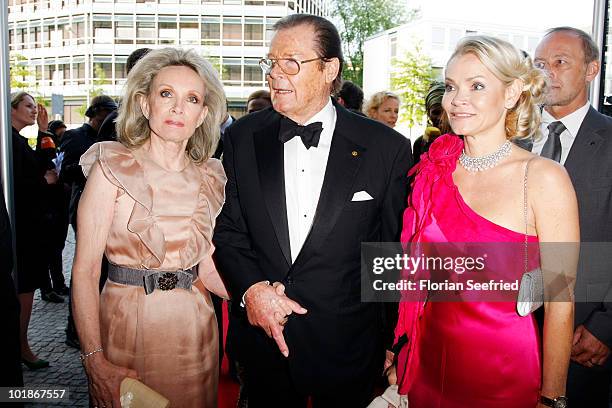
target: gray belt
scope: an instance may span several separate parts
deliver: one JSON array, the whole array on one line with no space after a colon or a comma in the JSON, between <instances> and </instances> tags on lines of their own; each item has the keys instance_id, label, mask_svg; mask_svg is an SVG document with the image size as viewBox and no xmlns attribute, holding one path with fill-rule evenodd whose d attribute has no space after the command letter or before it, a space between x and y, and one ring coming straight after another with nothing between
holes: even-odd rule
<instances>
[{"instance_id":1,"label":"gray belt","mask_svg":"<svg viewBox=\"0 0 612 408\"><path fill-rule=\"evenodd\" d=\"M197 277L193 268L187 270L167 271L135 269L116 265L109 262L108 273L108 279L114 282L126 285L144 287L145 294L150 294L156 289L164 291L179 288L190 290L193 282Z\"/></svg>"}]
</instances>

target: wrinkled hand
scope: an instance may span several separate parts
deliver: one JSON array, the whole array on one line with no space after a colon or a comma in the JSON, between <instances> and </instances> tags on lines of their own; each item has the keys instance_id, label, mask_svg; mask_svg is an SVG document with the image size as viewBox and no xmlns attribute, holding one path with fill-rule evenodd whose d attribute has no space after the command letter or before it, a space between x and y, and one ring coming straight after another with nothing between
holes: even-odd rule
<instances>
[{"instance_id":1,"label":"wrinkled hand","mask_svg":"<svg viewBox=\"0 0 612 408\"><path fill-rule=\"evenodd\" d=\"M386 350L386 355L384 364L383 369L383 375L386 375L389 383L389 385L393 385L397 384L397 377L396 368L394 364L394 354L392 351Z\"/></svg>"},{"instance_id":2,"label":"wrinkled hand","mask_svg":"<svg viewBox=\"0 0 612 408\"><path fill-rule=\"evenodd\" d=\"M281 283L275 283L272 287L264 282L258 282L252 286L246 291L244 296L247 315L250 324L261 328L265 331L267 335L275 340L282 354L286 357L290 354L282 332L286 321L286 317L293 313L304 314L308 311L296 302L287 297L284 293L285 288Z\"/></svg>"},{"instance_id":3,"label":"wrinkled hand","mask_svg":"<svg viewBox=\"0 0 612 408\"><path fill-rule=\"evenodd\" d=\"M610 349L589 332L582 324L576 328L574 335L572 344L571 357L572 360L587 367L592 367L595 365L603 365L610 354Z\"/></svg>"},{"instance_id":4,"label":"wrinkled hand","mask_svg":"<svg viewBox=\"0 0 612 408\"><path fill-rule=\"evenodd\" d=\"M46 180L47 184L56 184L58 181L58 175L56 170L47 170L44 176L44 177Z\"/></svg>"},{"instance_id":5,"label":"wrinkled hand","mask_svg":"<svg viewBox=\"0 0 612 408\"><path fill-rule=\"evenodd\" d=\"M48 114L46 109L42 104L38 103L37 106L37 124L40 131L45 132L48 130Z\"/></svg>"},{"instance_id":6,"label":"wrinkled hand","mask_svg":"<svg viewBox=\"0 0 612 408\"><path fill-rule=\"evenodd\" d=\"M138 379L137 371L118 366L111 363L99 353L85 360L85 367L88 378L88 383L91 401L94 407L121 408L120 397L120 385L125 377L130 377Z\"/></svg>"}]
</instances>

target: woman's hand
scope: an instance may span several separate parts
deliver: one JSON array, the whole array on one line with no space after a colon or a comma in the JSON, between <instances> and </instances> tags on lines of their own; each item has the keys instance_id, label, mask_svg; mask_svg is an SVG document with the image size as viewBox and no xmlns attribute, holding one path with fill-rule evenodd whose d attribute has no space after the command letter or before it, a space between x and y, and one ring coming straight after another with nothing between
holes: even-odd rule
<instances>
[{"instance_id":1,"label":"woman's hand","mask_svg":"<svg viewBox=\"0 0 612 408\"><path fill-rule=\"evenodd\" d=\"M124 378L129 377L138 379L137 371L115 365L109 362L100 352L85 359L84 364L88 378L89 391L93 406L100 408L121 408L120 397L120 385Z\"/></svg>"},{"instance_id":2,"label":"woman's hand","mask_svg":"<svg viewBox=\"0 0 612 408\"><path fill-rule=\"evenodd\" d=\"M40 131L45 132L48 130L48 114L46 109L42 104L38 103L37 106L37 124Z\"/></svg>"}]
</instances>

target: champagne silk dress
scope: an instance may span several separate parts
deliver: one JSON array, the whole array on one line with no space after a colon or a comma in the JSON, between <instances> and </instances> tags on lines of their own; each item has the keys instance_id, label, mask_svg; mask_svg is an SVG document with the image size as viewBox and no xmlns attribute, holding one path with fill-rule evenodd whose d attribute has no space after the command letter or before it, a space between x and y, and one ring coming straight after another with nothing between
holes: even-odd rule
<instances>
[{"instance_id":1,"label":"champagne silk dress","mask_svg":"<svg viewBox=\"0 0 612 408\"><path fill-rule=\"evenodd\" d=\"M84 174L88 174L95 162L99 163L106 178L119 188L112 223L107 240L105 253L109 261L117 265L133 268L171 271L199 266L200 274L214 267L211 258L213 247L211 242L215 220L224 202L225 173L219 160L211 159L200 165L190 163L184 170L177 172L165 170L148 158L142 149L131 150L116 142L102 142L92 146L81 158ZM143 382L170 400L172 407L199 407L212 408L217 406L218 364L218 336L216 319L209 292L202 293L194 285L191 290L177 289L165 291L157 290L147 296L142 287L124 285L107 280L100 298L100 325L102 344L106 358L114 364L135 369Z\"/></svg>"},{"instance_id":2,"label":"champagne silk dress","mask_svg":"<svg viewBox=\"0 0 612 408\"><path fill-rule=\"evenodd\" d=\"M396 337L407 335L408 343L400 352L398 358L398 382L401 394L408 394L409 408L536 408L542 376L540 338L536 322L532 314L522 318L516 311L516 301L457 301L453 302L433 301L401 301ZM524 257L525 234L507 229L480 216L466 204L453 181L452 175L463 147L463 141L454 135L445 135L437 138L412 171L416 175L403 219L402 242L417 243L426 247L431 243L484 243L486 248L495 250L485 263L491 278L501 278L507 281L520 280L525 270ZM529 253L529 271L539 265L538 239L534 236L528 236L529 247L535 249Z\"/></svg>"}]
</instances>

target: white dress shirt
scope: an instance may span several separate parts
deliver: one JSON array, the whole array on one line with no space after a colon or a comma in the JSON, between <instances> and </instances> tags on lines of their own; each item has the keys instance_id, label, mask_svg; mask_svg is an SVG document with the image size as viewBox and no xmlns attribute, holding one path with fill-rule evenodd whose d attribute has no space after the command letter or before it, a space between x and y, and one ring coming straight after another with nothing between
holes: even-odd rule
<instances>
[{"instance_id":1,"label":"white dress shirt","mask_svg":"<svg viewBox=\"0 0 612 408\"><path fill-rule=\"evenodd\" d=\"M306 149L300 137L296 136L284 144L284 160L285 192L291 255L292 262L295 261L310 231L319 199L324 177L331 144L337 117L336 111L330 99L324 108L302 125L306 125L316 122L322 122L323 129L317 146Z\"/></svg>"},{"instance_id":2,"label":"white dress shirt","mask_svg":"<svg viewBox=\"0 0 612 408\"><path fill-rule=\"evenodd\" d=\"M538 140L534 141L532 152L536 154L540 155L544 145L548 138L548 125L553 122L560 120L567 129L561 133L560 138L562 149L560 163L564 164L569 154L571 148L582 123L590 107L590 103L588 101L584 106L560 119L556 119L549 113L545 110L542 111L542 117L541 130L543 137Z\"/></svg>"}]
</instances>

